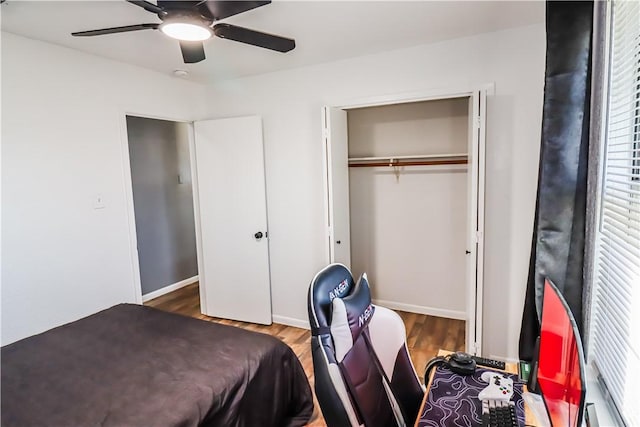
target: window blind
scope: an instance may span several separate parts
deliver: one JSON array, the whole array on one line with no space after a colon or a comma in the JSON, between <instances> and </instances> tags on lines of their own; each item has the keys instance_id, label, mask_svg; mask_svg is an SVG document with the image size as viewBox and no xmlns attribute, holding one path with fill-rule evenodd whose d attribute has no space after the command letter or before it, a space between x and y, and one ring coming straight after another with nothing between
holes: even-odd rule
<instances>
[{"instance_id":1,"label":"window blind","mask_svg":"<svg viewBox=\"0 0 640 427\"><path fill-rule=\"evenodd\" d=\"M592 304L592 332L590 353L602 380L624 422L628 425L640 425L640 343L640 1L614 1L612 5L611 20L608 99L599 213L599 227L596 237L596 251L594 297Z\"/></svg>"}]
</instances>

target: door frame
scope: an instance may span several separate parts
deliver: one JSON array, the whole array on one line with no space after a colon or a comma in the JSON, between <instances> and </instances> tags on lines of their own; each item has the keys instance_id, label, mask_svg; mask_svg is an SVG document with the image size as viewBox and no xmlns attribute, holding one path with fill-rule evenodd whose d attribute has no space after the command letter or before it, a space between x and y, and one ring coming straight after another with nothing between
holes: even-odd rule
<instances>
[{"instance_id":1,"label":"door frame","mask_svg":"<svg viewBox=\"0 0 640 427\"><path fill-rule=\"evenodd\" d=\"M196 239L196 249L198 268L198 279L200 276L200 262L201 258L199 242L200 238L196 212L197 182L193 180L194 176L194 160L193 121L188 119L169 117L165 115L144 113L128 109L121 109L119 115L123 184L125 196L125 208L129 232L129 245L130 249L129 253L133 280L133 301L138 304L143 304L139 259L137 245L137 232L135 220L135 209L133 195L133 187L131 171L131 164L129 152L129 143L126 117L129 116L168 121L188 124L188 130L189 150L192 181L192 197L194 204L194 216ZM202 288L199 283L201 299L202 297Z\"/></svg>"},{"instance_id":2,"label":"door frame","mask_svg":"<svg viewBox=\"0 0 640 427\"><path fill-rule=\"evenodd\" d=\"M483 306L484 237L485 183L486 107L486 97L495 93L495 83L488 83L479 85L463 87L452 87L372 96L357 98L335 100L324 105L321 110L322 119L323 169L325 221L327 229L325 243L325 253L327 264L334 262L332 258L331 242L329 226L330 222L330 208L332 204L330 197L329 152L327 144L331 124L326 120L325 111L328 107L346 110L379 106L448 99L462 98L477 99L478 105L473 105L474 117L470 119L470 132L477 132L477 153L473 166L478 175L472 173L471 186L476 188L475 197L468 197L468 200L477 205L476 217L477 221L476 231L470 228L467 242L476 242L469 247L471 251L467 265L469 271L466 283L466 326L465 334L466 352L472 354L482 354ZM475 268L473 268L473 258L475 258Z\"/></svg>"},{"instance_id":3,"label":"door frame","mask_svg":"<svg viewBox=\"0 0 640 427\"><path fill-rule=\"evenodd\" d=\"M196 249L198 269L199 287L200 313L209 312L207 304L205 281L205 274L203 266L204 261L202 241L201 228L200 201L196 155L194 121L190 121L188 129L189 135L189 149L191 170L192 190L194 209L194 218L196 238Z\"/></svg>"}]
</instances>

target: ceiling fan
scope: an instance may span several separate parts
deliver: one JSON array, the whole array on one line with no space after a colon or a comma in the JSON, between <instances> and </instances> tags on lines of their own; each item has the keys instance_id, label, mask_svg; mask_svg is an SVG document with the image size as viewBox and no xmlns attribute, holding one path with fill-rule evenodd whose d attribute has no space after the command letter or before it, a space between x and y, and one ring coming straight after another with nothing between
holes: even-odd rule
<instances>
[{"instance_id":1,"label":"ceiling fan","mask_svg":"<svg viewBox=\"0 0 640 427\"><path fill-rule=\"evenodd\" d=\"M219 0L189 1L172 1L158 0L157 5L143 0L125 0L130 3L156 14L162 23L149 23L76 32L70 35L80 37L101 35L150 29L155 30L159 29L165 34L179 41L184 63L196 63L205 59L203 41L215 36L280 52L287 52L295 48L295 40L240 27L225 23L213 24L219 20L271 3L271 1L223 1Z\"/></svg>"}]
</instances>

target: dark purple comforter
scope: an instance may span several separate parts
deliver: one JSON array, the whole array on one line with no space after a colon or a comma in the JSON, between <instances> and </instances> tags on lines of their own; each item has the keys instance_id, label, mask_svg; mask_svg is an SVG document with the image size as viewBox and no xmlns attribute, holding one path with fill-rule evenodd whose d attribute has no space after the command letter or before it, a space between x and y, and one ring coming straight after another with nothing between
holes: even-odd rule
<instances>
[{"instance_id":1,"label":"dark purple comforter","mask_svg":"<svg viewBox=\"0 0 640 427\"><path fill-rule=\"evenodd\" d=\"M3 427L53 426L296 426L305 424L312 415L313 401L308 381L297 357L287 345L271 336L164 312L144 306L122 304L80 320L6 346L1 349L1 423Z\"/></svg>"}]
</instances>

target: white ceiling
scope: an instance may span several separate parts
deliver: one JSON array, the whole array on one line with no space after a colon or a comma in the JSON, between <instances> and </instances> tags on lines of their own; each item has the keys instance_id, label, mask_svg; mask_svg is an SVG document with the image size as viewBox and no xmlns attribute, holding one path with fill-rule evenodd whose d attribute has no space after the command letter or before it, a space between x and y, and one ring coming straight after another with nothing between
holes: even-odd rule
<instances>
[{"instance_id":1,"label":"white ceiling","mask_svg":"<svg viewBox=\"0 0 640 427\"><path fill-rule=\"evenodd\" d=\"M207 60L196 64L183 64L178 43L158 31L150 30L85 38L71 37L70 32L133 24L160 22L156 15L124 1L43 1L9 0L0 6L1 30L35 39L41 40L169 74L178 69L189 70L189 79L202 82L210 82L326 62L438 41L544 22L544 1L504 1L279 1L226 19L225 22L296 39L296 47L293 51L283 54L227 40L214 38L204 43Z\"/></svg>"}]
</instances>

